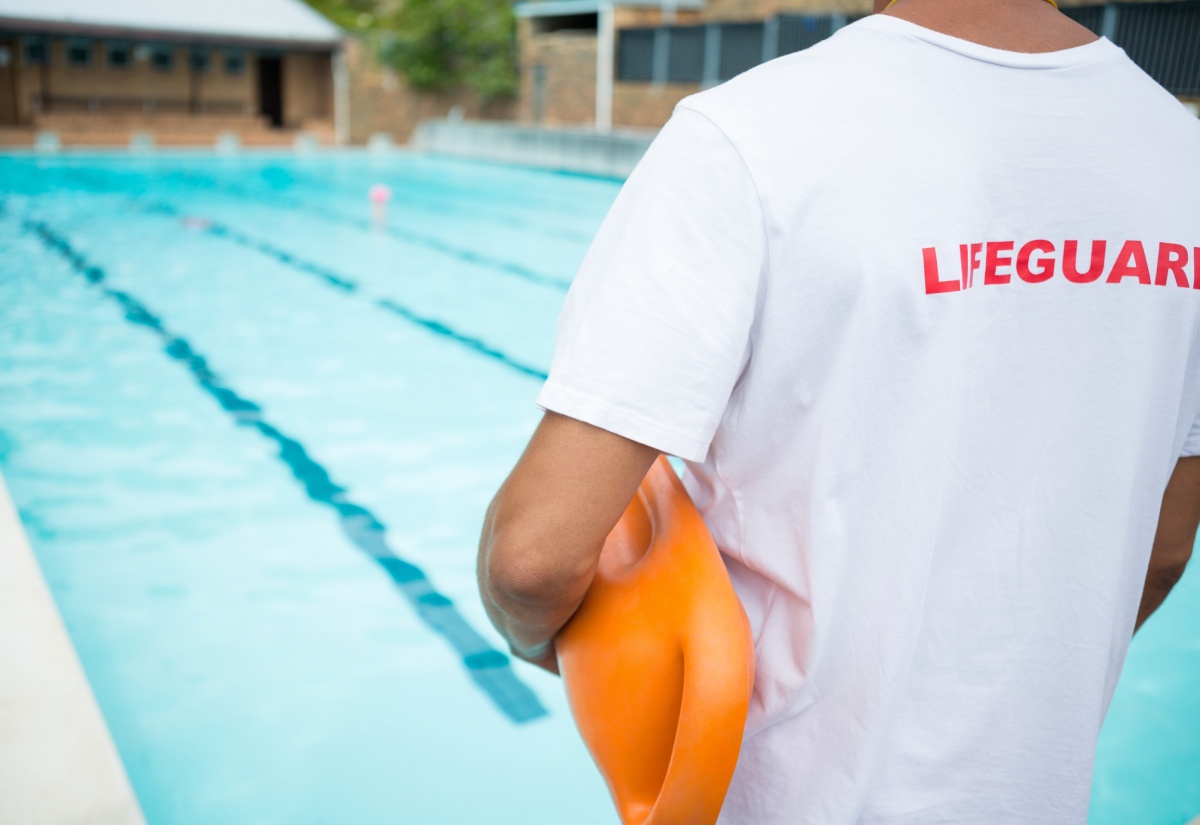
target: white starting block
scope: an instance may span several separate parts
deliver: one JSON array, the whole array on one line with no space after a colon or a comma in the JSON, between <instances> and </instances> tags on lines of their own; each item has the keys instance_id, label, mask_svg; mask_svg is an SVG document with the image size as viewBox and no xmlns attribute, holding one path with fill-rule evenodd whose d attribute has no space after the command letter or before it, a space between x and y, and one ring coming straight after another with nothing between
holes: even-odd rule
<instances>
[{"instance_id":1,"label":"white starting block","mask_svg":"<svg viewBox=\"0 0 1200 825\"><path fill-rule=\"evenodd\" d=\"M236 132L228 131L222 131L217 134L214 145L214 149L218 154L229 155L239 153L241 145L240 139Z\"/></svg>"},{"instance_id":2,"label":"white starting block","mask_svg":"<svg viewBox=\"0 0 1200 825\"><path fill-rule=\"evenodd\" d=\"M53 131L38 131L35 136L34 143L34 150L40 153L57 153L61 148L61 141L57 132Z\"/></svg>"},{"instance_id":3,"label":"white starting block","mask_svg":"<svg viewBox=\"0 0 1200 825\"><path fill-rule=\"evenodd\" d=\"M394 147L393 137L388 133L379 132L371 135L367 142L367 147L370 152L377 154L385 154L390 152Z\"/></svg>"},{"instance_id":4,"label":"white starting block","mask_svg":"<svg viewBox=\"0 0 1200 825\"><path fill-rule=\"evenodd\" d=\"M153 133L146 131L133 131L130 136L129 145L129 151L136 153L151 153L155 148L155 141Z\"/></svg>"},{"instance_id":5,"label":"white starting block","mask_svg":"<svg viewBox=\"0 0 1200 825\"><path fill-rule=\"evenodd\" d=\"M307 133L300 133L295 138L293 144L294 151L299 154L314 154L319 148L319 143L314 135Z\"/></svg>"}]
</instances>

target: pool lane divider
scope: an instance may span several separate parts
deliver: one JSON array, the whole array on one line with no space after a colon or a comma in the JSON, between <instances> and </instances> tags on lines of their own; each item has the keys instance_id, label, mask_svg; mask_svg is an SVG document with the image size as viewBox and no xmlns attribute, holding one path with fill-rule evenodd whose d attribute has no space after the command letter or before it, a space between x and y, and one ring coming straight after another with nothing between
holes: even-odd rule
<instances>
[{"instance_id":1,"label":"pool lane divider","mask_svg":"<svg viewBox=\"0 0 1200 825\"><path fill-rule=\"evenodd\" d=\"M229 193L259 201L269 201L272 205L285 202L295 211L306 211L351 225L376 229L371 221L357 218L340 211L314 205L306 198L284 193L278 185L261 176L254 183L262 184L256 188L232 185L209 174L177 171L175 175L190 183L199 182L213 191ZM506 226L522 231L573 242L591 243L593 233L546 226L533 219L524 219L475 206L475 212L466 211L463 217L472 220ZM456 210L462 211L465 196L417 194L409 190L396 190L394 200L403 200L405 206L419 209L426 208L453 217ZM311 177L288 179L287 184L297 183L301 186L318 189L335 197L351 199L364 191L353 186L336 184ZM440 245L446 243L438 238L389 225L385 228L389 233L422 245L428 240ZM539 273L534 274L540 279L545 279L548 285L570 284L566 281ZM454 255L462 248L447 244Z\"/></svg>"},{"instance_id":2,"label":"pool lane divider","mask_svg":"<svg viewBox=\"0 0 1200 825\"><path fill-rule=\"evenodd\" d=\"M519 264L485 255L472 250L450 244L436 237L401 229L390 223L385 222L377 228L400 240L426 247L446 256L507 274L537 285L566 292L570 285L570 281L541 273ZM325 219L351 226L368 232L377 231L375 224L369 220L353 218L332 210L300 203L293 199L293 210L308 211Z\"/></svg>"},{"instance_id":3,"label":"pool lane divider","mask_svg":"<svg viewBox=\"0 0 1200 825\"><path fill-rule=\"evenodd\" d=\"M306 260L270 243L249 236L223 224L205 219L204 231L215 237L229 241L263 254L290 268L316 278L327 285L344 293L362 297L377 307L442 338L448 339L524 375L540 380L548 378L544 369L524 363L479 338L463 333L440 321L422 315L389 298L372 296L356 281L319 264ZM150 211L176 217L182 217L179 211L169 204L158 203L145 208Z\"/></svg>"},{"instance_id":4,"label":"pool lane divider","mask_svg":"<svg viewBox=\"0 0 1200 825\"><path fill-rule=\"evenodd\" d=\"M490 256L452 244L434 236L402 229L389 222L377 227L371 220L353 218L337 211L308 204L294 197L273 194L263 202L269 208L288 208L294 211L310 213L315 216L368 232L383 231L399 240L430 249L442 255L509 275L539 286L566 292L570 285L569 280L545 274L513 262ZM178 212L174 208L167 206L171 211ZM250 193L249 197L258 197Z\"/></svg>"},{"instance_id":5,"label":"pool lane divider","mask_svg":"<svg viewBox=\"0 0 1200 825\"><path fill-rule=\"evenodd\" d=\"M221 189L261 201L278 202L286 200L295 211L306 211L348 224L372 230L377 229L372 221L348 215L343 212L318 205L293 193L284 193L272 188L266 198L259 192L221 182L211 177L204 177L213 189ZM477 211L474 215L466 214L467 219L490 222L524 231L575 242L591 243L592 234L544 226L535 220L525 220L508 215ZM402 229L388 222L381 228L398 238L456 255L465 251L434 236ZM322 187L336 197L353 197L357 190L322 181L318 183L311 177L301 181L301 185ZM549 286L567 288L570 282L518 266L512 273L522 278L525 271L531 273L534 280ZM395 199L409 201L414 197L411 192L396 190ZM441 209L443 214L463 207L460 200L451 200L451 209ZM270 182L260 178L260 182L270 187ZM430 199L426 197L426 206Z\"/></svg>"},{"instance_id":6,"label":"pool lane divider","mask_svg":"<svg viewBox=\"0 0 1200 825\"><path fill-rule=\"evenodd\" d=\"M476 684L512 722L522 723L546 716L547 712L531 689L516 676L508 656L492 647L457 610L451 600L436 589L422 568L400 557L389 545L385 526L370 510L348 499L347 490L333 481L328 471L311 456L302 443L290 437L266 420L261 407L226 385L188 341L172 333L160 318L130 293L107 285L106 271L88 260L45 223L27 220L23 226L69 263L73 269L121 307L128 322L155 333L169 357L185 366L195 380L239 425L253 428L279 447L279 457L303 488L311 501L333 509L348 540L386 572L423 622L449 643Z\"/></svg>"},{"instance_id":7,"label":"pool lane divider","mask_svg":"<svg viewBox=\"0 0 1200 825\"><path fill-rule=\"evenodd\" d=\"M548 226L533 218L521 218L516 212L528 208L578 206L577 198L553 199L549 203L533 204L510 201L503 206L494 208L477 203L477 192L455 194L448 190L440 193L429 191L415 191L402 185L394 189L393 202L400 202L406 207L437 212L452 217L460 214L469 219L506 226L548 237L577 242L591 243L593 232L571 230L560 226ZM289 187L293 185L320 190L345 199L361 197L363 190L358 186L336 182L324 176L308 174L302 175L293 171L281 182ZM256 181L266 187L273 198L281 194L280 186L271 180L263 169ZM292 193L286 196L301 209L314 208L307 200ZM417 177L408 176L405 182L419 186L427 182ZM219 184L215 178L207 175L206 180L215 189ZM554 171L538 170L546 174L557 175ZM386 184L392 177L388 176L379 181Z\"/></svg>"}]
</instances>

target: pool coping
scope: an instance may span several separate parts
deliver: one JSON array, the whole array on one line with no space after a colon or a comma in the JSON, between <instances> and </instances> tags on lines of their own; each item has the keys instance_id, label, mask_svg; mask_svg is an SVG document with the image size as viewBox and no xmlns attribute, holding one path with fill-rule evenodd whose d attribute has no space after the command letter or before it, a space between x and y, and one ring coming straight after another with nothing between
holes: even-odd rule
<instances>
[{"instance_id":1,"label":"pool coping","mask_svg":"<svg viewBox=\"0 0 1200 825\"><path fill-rule=\"evenodd\" d=\"M603 133L587 127L549 127L503 121L426 119L418 124L410 144L412 148L426 154L497 163L512 164L549 171L570 173L619 180L627 179L657 134L658 129L622 128Z\"/></svg>"},{"instance_id":2,"label":"pool coping","mask_svg":"<svg viewBox=\"0 0 1200 825\"><path fill-rule=\"evenodd\" d=\"M32 551L15 508L0 475L0 822L48 825L142 825L146 822L81 664Z\"/></svg>"}]
</instances>

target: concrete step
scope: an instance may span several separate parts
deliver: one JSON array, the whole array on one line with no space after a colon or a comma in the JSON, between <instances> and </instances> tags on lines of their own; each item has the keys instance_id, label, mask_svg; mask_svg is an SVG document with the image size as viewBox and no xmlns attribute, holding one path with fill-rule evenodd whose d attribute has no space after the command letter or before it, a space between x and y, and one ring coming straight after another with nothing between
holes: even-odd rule
<instances>
[{"instance_id":1,"label":"concrete step","mask_svg":"<svg viewBox=\"0 0 1200 825\"><path fill-rule=\"evenodd\" d=\"M292 148L300 135L309 135L321 146L334 146L332 129L307 131L255 128L242 130L204 130L156 132L151 130L95 129L84 131L48 130L57 135L61 148L99 148L128 149L136 133L148 134L154 148L215 147L221 134L234 133L240 145L248 147L267 147ZM0 149L29 149L34 147L39 130L24 128L0 128Z\"/></svg>"},{"instance_id":2,"label":"concrete step","mask_svg":"<svg viewBox=\"0 0 1200 825\"><path fill-rule=\"evenodd\" d=\"M49 130L78 133L140 130L161 133L179 131L185 132L234 130L269 129L266 121L260 116L249 116L164 115L160 116L99 114L95 115L58 113L41 114L33 119L34 130Z\"/></svg>"},{"instance_id":3,"label":"concrete step","mask_svg":"<svg viewBox=\"0 0 1200 825\"><path fill-rule=\"evenodd\" d=\"M0 147L9 148L29 148L33 146L35 133L32 129L22 128L0 128Z\"/></svg>"}]
</instances>

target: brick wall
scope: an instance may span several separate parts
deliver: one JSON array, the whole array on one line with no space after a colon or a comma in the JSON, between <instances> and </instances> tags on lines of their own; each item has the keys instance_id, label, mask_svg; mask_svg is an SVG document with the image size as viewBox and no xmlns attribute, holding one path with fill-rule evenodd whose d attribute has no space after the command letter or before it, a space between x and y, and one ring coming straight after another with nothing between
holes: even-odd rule
<instances>
[{"instance_id":1,"label":"brick wall","mask_svg":"<svg viewBox=\"0 0 1200 825\"><path fill-rule=\"evenodd\" d=\"M226 50L217 48L210 51L210 64L208 72L197 78L198 93L201 100L216 101L241 104L243 112L257 114L258 98L258 86L257 63L251 50L242 51L243 67L241 73L231 73L226 70L225 64Z\"/></svg>"},{"instance_id":2,"label":"brick wall","mask_svg":"<svg viewBox=\"0 0 1200 825\"><path fill-rule=\"evenodd\" d=\"M533 33L531 20L524 19L519 22L520 86L518 97L517 116L520 121L545 125L589 124L594 122L595 113L596 37L594 32L566 30L540 34Z\"/></svg>"},{"instance_id":3,"label":"brick wall","mask_svg":"<svg viewBox=\"0 0 1200 825\"><path fill-rule=\"evenodd\" d=\"M331 123L333 117L331 60L329 54L296 52L284 55L282 68L283 100L284 109L283 120L284 126L290 128L301 128L315 122L322 125Z\"/></svg>"},{"instance_id":4,"label":"brick wall","mask_svg":"<svg viewBox=\"0 0 1200 825\"><path fill-rule=\"evenodd\" d=\"M624 126L648 128L659 128L668 120L677 102L689 95L698 92L699 84L673 83L661 84L639 83L625 83L617 82L614 89L613 121L615 126Z\"/></svg>"},{"instance_id":5,"label":"brick wall","mask_svg":"<svg viewBox=\"0 0 1200 825\"><path fill-rule=\"evenodd\" d=\"M706 3L702 17L707 21L760 21L780 13L822 14L839 13L853 16L872 13L873 7L873 0L710 0Z\"/></svg>"},{"instance_id":6,"label":"brick wall","mask_svg":"<svg viewBox=\"0 0 1200 825\"><path fill-rule=\"evenodd\" d=\"M521 122L545 125L591 125L595 119L596 48L597 40L595 31L562 29L557 31L537 33L534 19L525 18L518 20L518 45L520 57L521 76L516 115ZM655 128L662 126L678 99L697 90L694 86L683 84L652 85L646 84L616 83L614 87L613 122L615 126L642 126ZM658 25L662 20L661 9L650 7L619 7L615 9L614 24L617 29ZM699 15L692 11L678 11L674 21L681 25L699 22Z\"/></svg>"},{"instance_id":7,"label":"brick wall","mask_svg":"<svg viewBox=\"0 0 1200 825\"><path fill-rule=\"evenodd\" d=\"M361 145L374 133L389 133L397 143L407 142L422 119L444 118L453 107L459 106L468 119L513 119L516 105L511 101L496 101L485 105L472 93L466 90L441 94L420 93L411 89L397 73L380 65L366 44L360 41L354 41L349 44L346 57L350 76L350 141Z\"/></svg>"},{"instance_id":8,"label":"brick wall","mask_svg":"<svg viewBox=\"0 0 1200 825\"><path fill-rule=\"evenodd\" d=\"M614 25L616 29L646 26L656 26L663 22L664 18L660 9L655 7L639 7L617 6L614 13ZM702 21L704 13L694 10L680 10L675 13L673 24L678 25L687 25Z\"/></svg>"},{"instance_id":9,"label":"brick wall","mask_svg":"<svg viewBox=\"0 0 1200 825\"><path fill-rule=\"evenodd\" d=\"M27 112L32 105L29 93L38 92L49 95L81 98L90 96L135 98L148 97L160 99L188 100L190 90L187 73L186 50L173 46L174 65L170 71L155 70L149 63L135 60L129 66L122 68L110 67L107 62L105 41L89 40L91 61L87 66L67 66L67 42L60 38L50 38L49 45L50 62L48 66L29 66L25 64L23 51L18 57L21 85L27 93L21 103Z\"/></svg>"},{"instance_id":10,"label":"brick wall","mask_svg":"<svg viewBox=\"0 0 1200 825\"><path fill-rule=\"evenodd\" d=\"M122 67L109 66L106 39L89 40L90 65L73 67L67 63L67 40L55 36L49 39L49 66L28 65L19 39L10 40L12 81L18 122L28 124L35 118L35 100L42 95L73 99L64 102L58 109L87 113L87 98L96 98L102 112L107 107L144 114L142 102L153 99L174 114L187 113L193 102L203 112L205 103L219 103L221 114L258 115L258 79L255 49L237 49L243 56L242 71L231 73L225 69L225 48L210 47L207 71L192 72L189 45L169 45L173 64L166 70L155 68L150 60L136 57L147 45L133 42L130 65ZM285 127L299 128L312 123L323 125L332 122L332 83L329 53L299 51L284 53L282 74Z\"/></svg>"}]
</instances>

